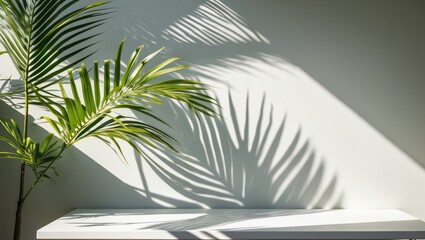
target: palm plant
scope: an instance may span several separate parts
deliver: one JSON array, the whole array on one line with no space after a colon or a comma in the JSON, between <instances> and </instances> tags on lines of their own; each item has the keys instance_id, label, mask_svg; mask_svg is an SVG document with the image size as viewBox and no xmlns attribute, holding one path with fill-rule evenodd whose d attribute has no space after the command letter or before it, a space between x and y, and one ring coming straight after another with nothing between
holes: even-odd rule
<instances>
[{"instance_id":1,"label":"palm plant","mask_svg":"<svg viewBox=\"0 0 425 240\"><path fill-rule=\"evenodd\" d=\"M54 167L54 163L59 159L64 151L77 142L89 137L96 137L112 148L119 155L125 158L121 150L121 143L127 143L144 156L143 147L154 148L169 148L174 150L175 141L171 136L152 125L123 113L122 109L132 110L163 123L149 108L149 104L160 104L166 99L172 99L185 104L196 114L215 115L214 105L216 101L205 93L207 86L199 82L185 79L168 79L160 77L187 67L173 64L178 58L171 58L149 69L144 66L163 49L161 49L139 60L144 45L135 49L123 70L120 64L124 40L119 44L114 64L109 60L103 61L103 70L98 62L94 62L92 74L83 63L79 68L71 69L94 53L90 50L97 35L96 30L109 16L110 11L105 2L98 2L85 6L78 6L78 0L0 0L0 43L6 51L1 51L0 54L8 54L20 76L22 85L2 95L10 97L19 97L23 98L24 121L22 126L12 119L1 119L0 124L6 132L0 139L12 148L0 152L0 158L15 159L21 162L19 196L15 221L14 240L20 239L22 212L25 201L34 188L42 179L51 178L50 173ZM28 129L30 109L32 105L42 106L48 113L42 118L51 126L52 132L48 134L39 142L30 136ZM32 170L36 180L27 188L24 183L27 168ZM70 83L68 93L64 85L64 78ZM60 94L54 94L53 89L59 89Z\"/></svg>"}]
</instances>

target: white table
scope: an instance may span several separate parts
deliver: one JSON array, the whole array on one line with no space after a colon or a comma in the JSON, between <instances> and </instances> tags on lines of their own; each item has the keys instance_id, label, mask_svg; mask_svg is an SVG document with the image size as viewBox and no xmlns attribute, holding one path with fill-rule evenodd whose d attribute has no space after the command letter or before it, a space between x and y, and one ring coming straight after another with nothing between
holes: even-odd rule
<instances>
[{"instance_id":1,"label":"white table","mask_svg":"<svg viewBox=\"0 0 425 240\"><path fill-rule=\"evenodd\" d=\"M288 210L258 209L225 209L203 210L174 209L76 209L37 231L37 239L418 239L425 238L425 223L418 219L398 210L392 209L368 210Z\"/></svg>"}]
</instances>

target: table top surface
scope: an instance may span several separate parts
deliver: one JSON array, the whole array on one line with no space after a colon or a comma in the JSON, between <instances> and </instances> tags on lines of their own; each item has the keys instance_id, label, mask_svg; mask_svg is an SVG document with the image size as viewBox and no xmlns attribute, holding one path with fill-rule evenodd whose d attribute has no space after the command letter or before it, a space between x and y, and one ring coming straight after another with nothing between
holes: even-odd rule
<instances>
[{"instance_id":1,"label":"table top surface","mask_svg":"<svg viewBox=\"0 0 425 240\"><path fill-rule=\"evenodd\" d=\"M288 210L284 209L77 209L41 228L37 233L37 239L388 239L407 238L416 239L425 238L425 223L419 219L395 209L375 209L371 210L353 209L326 210L318 209L311 210L301 209Z\"/></svg>"}]
</instances>

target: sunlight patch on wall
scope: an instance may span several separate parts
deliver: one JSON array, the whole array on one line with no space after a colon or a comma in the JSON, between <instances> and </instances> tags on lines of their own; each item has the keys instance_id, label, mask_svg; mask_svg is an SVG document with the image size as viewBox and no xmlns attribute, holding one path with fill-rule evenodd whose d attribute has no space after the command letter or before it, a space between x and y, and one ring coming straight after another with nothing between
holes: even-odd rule
<instances>
[{"instance_id":1,"label":"sunlight patch on wall","mask_svg":"<svg viewBox=\"0 0 425 240\"><path fill-rule=\"evenodd\" d=\"M278 56L262 54L256 56L237 56L227 59L221 59L209 65L196 65L192 68L193 76L200 76L201 80L217 86L217 95L220 99L225 98L225 87L233 89L233 98L238 99L236 114L239 120L256 119L254 115L245 116L243 112L243 101L239 95L245 95L241 89L249 89L250 95L254 102L260 102L261 97L264 93L273 105L275 114L288 114L302 128L304 135L308 137L325 160L326 165L330 172L338 172L338 182L344 191L343 207L374 207L381 208L399 207L398 201L388 201L388 198L399 199L403 196L415 195L416 190L400 186L410 186L425 180L425 174L417 164L375 129L302 70ZM417 209L421 205L420 200L409 199L406 209ZM282 182L282 189L287 184ZM251 112L258 113L257 109ZM251 128L256 129L253 124Z\"/></svg>"}]
</instances>

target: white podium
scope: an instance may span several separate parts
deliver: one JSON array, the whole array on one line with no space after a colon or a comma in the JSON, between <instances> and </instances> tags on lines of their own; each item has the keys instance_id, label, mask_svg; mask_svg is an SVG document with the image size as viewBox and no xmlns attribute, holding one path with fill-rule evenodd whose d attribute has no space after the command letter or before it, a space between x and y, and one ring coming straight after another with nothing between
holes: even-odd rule
<instances>
[{"instance_id":1,"label":"white podium","mask_svg":"<svg viewBox=\"0 0 425 240\"><path fill-rule=\"evenodd\" d=\"M425 238L425 222L396 209L356 210L343 209L339 210L309 210L301 209L297 210L273 209L213 209L209 210L201 209L77 209L38 230L37 239L121 239L125 240L130 239L418 239Z\"/></svg>"}]
</instances>

